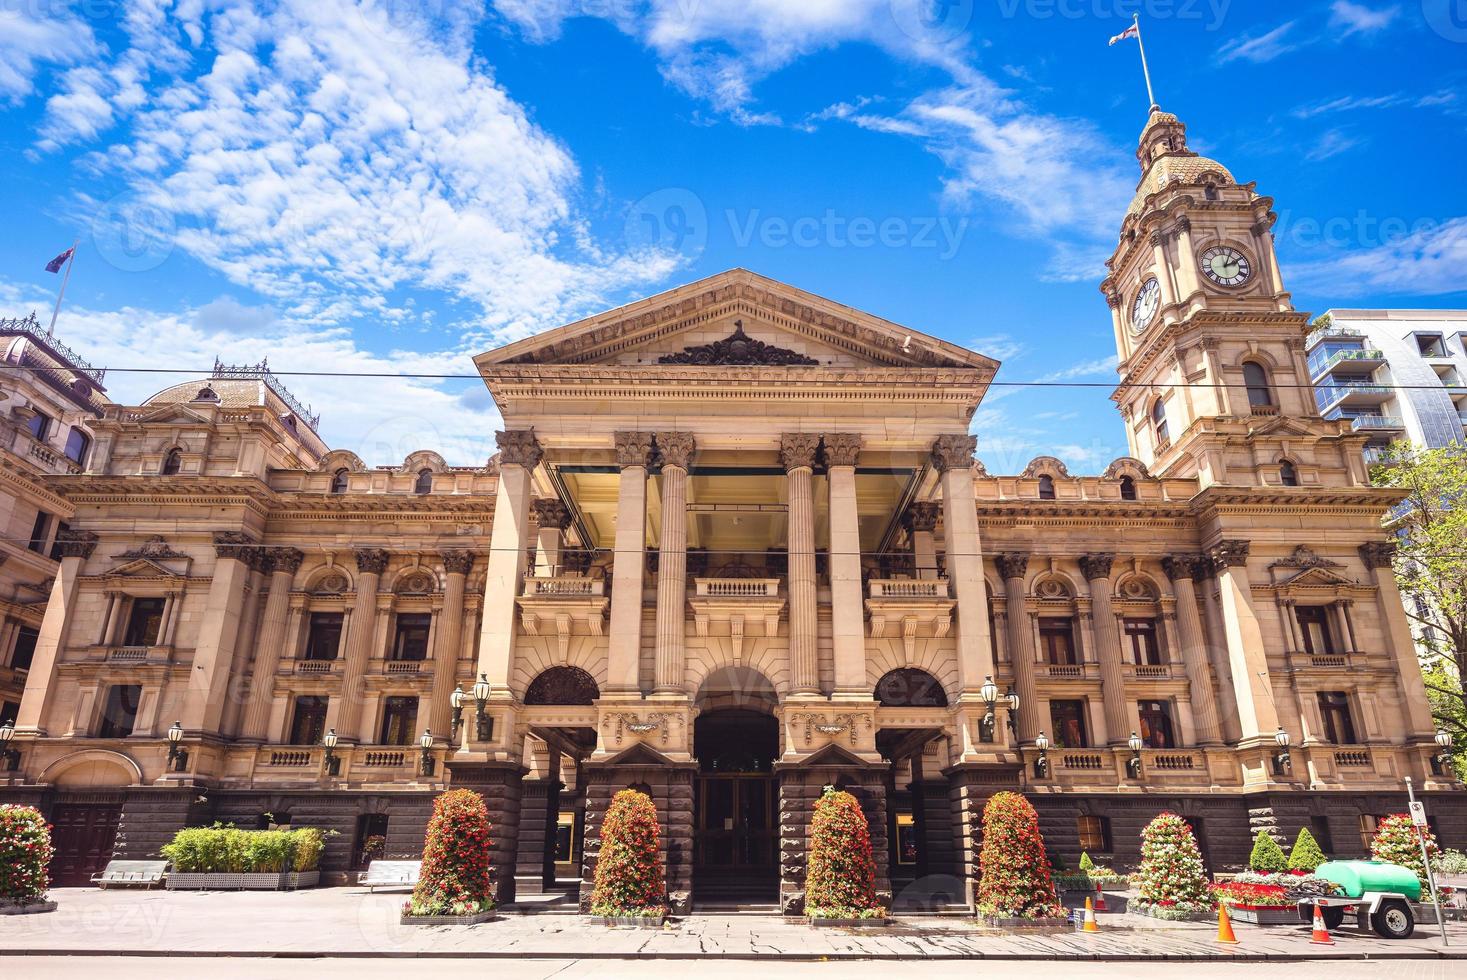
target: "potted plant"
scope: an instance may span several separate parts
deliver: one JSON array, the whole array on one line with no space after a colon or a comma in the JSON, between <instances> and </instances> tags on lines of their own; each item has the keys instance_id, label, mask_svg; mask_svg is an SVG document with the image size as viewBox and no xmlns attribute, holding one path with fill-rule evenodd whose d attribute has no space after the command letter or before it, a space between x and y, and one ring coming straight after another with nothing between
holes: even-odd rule
<instances>
[{"instance_id":1,"label":"potted plant","mask_svg":"<svg viewBox=\"0 0 1467 980\"><path fill-rule=\"evenodd\" d=\"M1037 926L1062 927L1068 923L1058 900L1035 809L1023 795L1011 792L998 792L986 802L982 819L983 842L980 857L980 876L976 897L977 911L987 924L998 927Z\"/></svg>"},{"instance_id":2,"label":"potted plant","mask_svg":"<svg viewBox=\"0 0 1467 980\"><path fill-rule=\"evenodd\" d=\"M1298 874L1311 874L1327 859L1310 831L1307 827L1300 830L1289 856L1289 871Z\"/></svg>"},{"instance_id":3,"label":"potted plant","mask_svg":"<svg viewBox=\"0 0 1467 980\"><path fill-rule=\"evenodd\" d=\"M887 910L878 903L875 890L875 865L867 820L854 794L827 786L815 805L810 831L810 849L807 866L805 894L806 913L811 926L885 925Z\"/></svg>"},{"instance_id":4,"label":"potted plant","mask_svg":"<svg viewBox=\"0 0 1467 980\"><path fill-rule=\"evenodd\" d=\"M600 848L595 873L589 913L602 919L605 924L660 928L667 914L666 892L659 843L659 831L655 806L650 797L636 789L624 789L613 797L600 829Z\"/></svg>"},{"instance_id":5,"label":"potted plant","mask_svg":"<svg viewBox=\"0 0 1467 980\"><path fill-rule=\"evenodd\" d=\"M1235 880L1212 886L1213 900L1227 905L1231 917L1236 920L1261 925L1287 924L1298 926L1299 916L1297 907L1284 886L1277 884L1255 883Z\"/></svg>"},{"instance_id":6,"label":"potted plant","mask_svg":"<svg viewBox=\"0 0 1467 980\"><path fill-rule=\"evenodd\" d=\"M1255 837L1248 864L1249 870L1261 873L1282 873L1288 869L1288 861L1277 841L1264 830L1260 830Z\"/></svg>"},{"instance_id":7,"label":"potted plant","mask_svg":"<svg viewBox=\"0 0 1467 980\"><path fill-rule=\"evenodd\" d=\"M1142 863L1133 879L1139 894L1130 904L1130 911L1168 920L1200 920L1210 917L1214 908L1200 852L1190 827L1181 816L1164 811L1149 823L1142 834Z\"/></svg>"},{"instance_id":8,"label":"potted plant","mask_svg":"<svg viewBox=\"0 0 1467 980\"><path fill-rule=\"evenodd\" d=\"M49 826L37 809L28 806L0 805L0 915L42 913L56 910L56 902L47 898L49 879L47 868L54 855Z\"/></svg>"},{"instance_id":9,"label":"potted plant","mask_svg":"<svg viewBox=\"0 0 1467 980\"><path fill-rule=\"evenodd\" d=\"M171 890L291 890L314 886L319 883L319 862L324 846L324 836L319 829L245 831L228 825L216 824L211 827L186 828L177 832L171 842L160 849L161 855L169 860L171 866L165 886Z\"/></svg>"},{"instance_id":10,"label":"potted plant","mask_svg":"<svg viewBox=\"0 0 1467 980\"><path fill-rule=\"evenodd\" d=\"M470 789L456 789L441 794L435 799L433 812L426 833L419 879L409 900L404 904L400 920L404 925L472 925L495 919L491 856L491 824L483 797Z\"/></svg>"}]
</instances>

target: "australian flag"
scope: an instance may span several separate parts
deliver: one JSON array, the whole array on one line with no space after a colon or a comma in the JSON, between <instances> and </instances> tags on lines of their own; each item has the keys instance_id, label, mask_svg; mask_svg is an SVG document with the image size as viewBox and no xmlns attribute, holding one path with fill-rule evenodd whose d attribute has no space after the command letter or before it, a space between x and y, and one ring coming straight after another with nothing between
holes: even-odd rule
<instances>
[{"instance_id":1,"label":"australian flag","mask_svg":"<svg viewBox=\"0 0 1467 980\"><path fill-rule=\"evenodd\" d=\"M46 271L50 273L58 273L61 269L74 253L74 246L67 249L52 260L45 267Z\"/></svg>"}]
</instances>

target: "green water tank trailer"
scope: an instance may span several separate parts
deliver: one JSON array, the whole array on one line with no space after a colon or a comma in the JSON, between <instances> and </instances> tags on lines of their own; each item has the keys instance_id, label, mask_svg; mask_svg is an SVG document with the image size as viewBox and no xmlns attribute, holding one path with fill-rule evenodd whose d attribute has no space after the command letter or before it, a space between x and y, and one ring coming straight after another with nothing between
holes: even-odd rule
<instances>
[{"instance_id":1,"label":"green water tank trailer","mask_svg":"<svg viewBox=\"0 0 1467 980\"><path fill-rule=\"evenodd\" d=\"M1420 901L1422 886L1414 871L1403 866L1377 861L1354 860L1350 861L1331 861L1320 865L1314 873L1318 876L1341 886L1346 897L1358 898L1369 892L1399 893L1411 901Z\"/></svg>"}]
</instances>

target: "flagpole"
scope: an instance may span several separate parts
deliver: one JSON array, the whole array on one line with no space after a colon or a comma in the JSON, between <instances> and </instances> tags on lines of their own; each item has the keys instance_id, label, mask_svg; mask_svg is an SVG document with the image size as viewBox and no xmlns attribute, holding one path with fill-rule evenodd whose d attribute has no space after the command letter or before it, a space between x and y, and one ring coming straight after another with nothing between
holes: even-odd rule
<instances>
[{"instance_id":1,"label":"flagpole","mask_svg":"<svg viewBox=\"0 0 1467 980\"><path fill-rule=\"evenodd\" d=\"M1139 25L1139 14L1133 14L1133 21L1136 31L1136 38L1138 42L1146 85L1151 108L1158 108L1152 87L1152 83L1147 62L1143 41Z\"/></svg>"},{"instance_id":2,"label":"flagpole","mask_svg":"<svg viewBox=\"0 0 1467 980\"><path fill-rule=\"evenodd\" d=\"M59 310L69 278L70 271L75 259L76 249L79 244L79 239L75 239L67 261L65 270L56 301L47 335L48 339L53 337L55 324L59 315Z\"/></svg>"}]
</instances>

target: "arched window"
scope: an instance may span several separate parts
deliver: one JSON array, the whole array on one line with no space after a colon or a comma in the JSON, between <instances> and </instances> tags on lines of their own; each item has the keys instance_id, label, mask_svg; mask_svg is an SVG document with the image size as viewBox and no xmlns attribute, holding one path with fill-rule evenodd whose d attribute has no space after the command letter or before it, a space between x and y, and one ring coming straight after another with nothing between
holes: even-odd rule
<instances>
[{"instance_id":1,"label":"arched window","mask_svg":"<svg viewBox=\"0 0 1467 980\"><path fill-rule=\"evenodd\" d=\"M79 465L85 465L87 456L92 442L91 438L80 428L73 426L69 431L65 449L65 455Z\"/></svg>"},{"instance_id":2,"label":"arched window","mask_svg":"<svg viewBox=\"0 0 1467 980\"><path fill-rule=\"evenodd\" d=\"M1137 498L1136 486L1133 478L1129 476L1123 476L1120 481L1120 495L1122 500L1131 501L1135 501Z\"/></svg>"},{"instance_id":3,"label":"arched window","mask_svg":"<svg viewBox=\"0 0 1467 980\"><path fill-rule=\"evenodd\" d=\"M1214 201L1218 199L1218 193L1215 185L1209 183L1204 186L1204 198L1209 201Z\"/></svg>"},{"instance_id":4,"label":"arched window","mask_svg":"<svg viewBox=\"0 0 1467 980\"><path fill-rule=\"evenodd\" d=\"M947 707L948 701L945 692L935 677L925 671L915 668L899 668L882 675L875 688L875 697L883 707Z\"/></svg>"},{"instance_id":5,"label":"arched window","mask_svg":"<svg viewBox=\"0 0 1467 980\"><path fill-rule=\"evenodd\" d=\"M171 475L178 474L181 469L181 452L176 448L169 450L165 458L161 471L163 475Z\"/></svg>"},{"instance_id":6,"label":"arched window","mask_svg":"<svg viewBox=\"0 0 1467 980\"><path fill-rule=\"evenodd\" d=\"M424 468L418 472L414 487L414 493L421 495L425 495L431 493L433 480L433 474L431 469Z\"/></svg>"},{"instance_id":7,"label":"arched window","mask_svg":"<svg viewBox=\"0 0 1467 980\"><path fill-rule=\"evenodd\" d=\"M1159 449L1169 444L1169 430L1164 400L1159 397L1154 403L1151 416L1154 427L1156 442Z\"/></svg>"},{"instance_id":8,"label":"arched window","mask_svg":"<svg viewBox=\"0 0 1467 980\"><path fill-rule=\"evenodd\" d=\"M1299 486L1298 474L1296 468L1292 462L1288 460L1282 460L1279 465L1280 481L1283 486L1291 487L1295 487Z\"/></svg>"},{"instance_id":9,"label":"arched window","mask_svg":"<svg viewBox=\"0 0 1467 980\"><path fill-rule=\"evenodd\" d=\"M1051 500L1056 499L1055 488L1053 478L1048 475L1040 475L1038 482L1038 491L1039 499L1046 500Z\"/></svg>"},{"instance_id":10,"label":"arched window","mask_svg":"<svg viewBox=\"0 0 1467 980\"><path fill-rule=\"evenodd\" d=\"M524 705L565 705L590 706L599 696L599 688L592 676L581 668L570 666L550 667L535 677L527 688L523 701Z\"/></svg>"},{"instance_id":11,"label":"arched window","mask_svg":"<svg viewBox=\"0 0 1467 980\"><path fill-rule=\"evenodd\" d=\"M1250 407L1271 407L1275 404L1265 369L1259 364L1251 361L1243 364L1243 375Z\"/></svg>"},{"instance_id":12,"label":"arched window","mask_svg":"<svg viewBox=\"0 0 1467 980\"><path fill-rule=\"evenodd\" d=\"M345 468L341 468L334 471L330 486L330 493L335 494L342 494L346 492L348 484L348 477L349 471Z\"/></svg>"}]
</instances>

